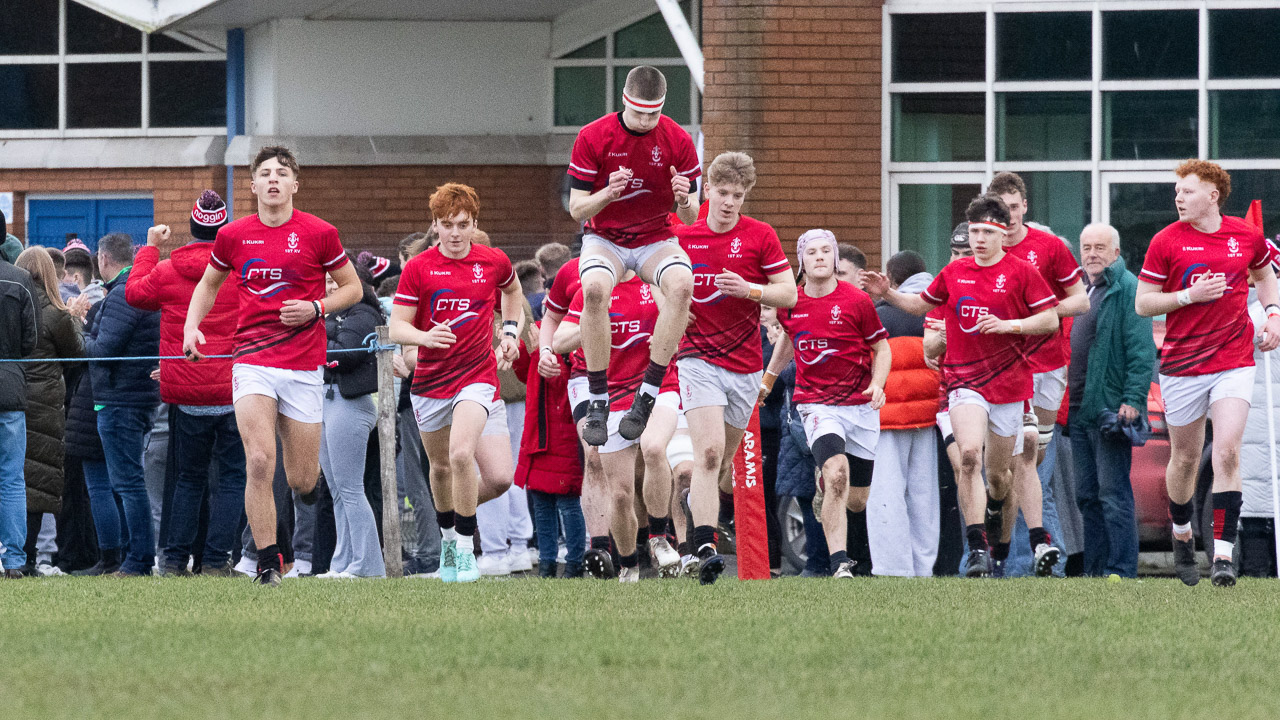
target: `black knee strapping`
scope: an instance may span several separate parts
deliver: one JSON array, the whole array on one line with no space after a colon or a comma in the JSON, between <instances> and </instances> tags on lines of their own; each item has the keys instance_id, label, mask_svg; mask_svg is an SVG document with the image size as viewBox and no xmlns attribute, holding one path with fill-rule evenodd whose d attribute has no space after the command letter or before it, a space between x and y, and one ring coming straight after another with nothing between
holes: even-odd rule
<instances>
[{"instance_id":1,"label":"black knee strapping","mask_svg":"<svg viewBox=\"0 0 1280 720\"><path fill-rule=\"evenodd\" d=\"M871 485L874 466L874 461L857 457L851 454L845 453L850 469L850 486L863 488Z\"/></svg>"},{"instance_id":2,"label":"black knee strapping","mask_svg":"<svg viewBox=\"0 0 1280 720\"><path fill-rule=\"evenodd\" d=\"M692 273L692 267L689 262L677 257L662 262L655 271L654 276L654 285L661 287L661 279L665 271L673 267L680 266L684 267Z\"/></svg>"},{"instance_id":3,"label":"black knee strapping","mask_svg":"<svg viewBox=\"0 0 1280 720\"><path fill-rule=\"evenodd\" d=\"M811 451L817 468L821 470L829 459L844 453L845 440L835 433L828 433L817 438L812 444Z\"/></svg>"}]
</instances>

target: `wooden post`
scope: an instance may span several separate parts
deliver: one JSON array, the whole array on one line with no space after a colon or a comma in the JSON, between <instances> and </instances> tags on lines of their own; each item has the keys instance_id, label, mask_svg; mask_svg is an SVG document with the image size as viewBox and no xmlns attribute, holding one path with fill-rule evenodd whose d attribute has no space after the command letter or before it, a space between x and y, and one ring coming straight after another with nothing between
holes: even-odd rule
<instances>
[{"instance_id":1,"label":"wooden post","mask_svg":"<svg viewBox=\"0 0 1280 720\"><path fill-rule=\"evenodd\" d=\"M378 382L377 423L379 438L383 520L383 549L387 578L403 578L400 514L395 458L396 438L396 412L397 400L394 390L393 351L390 347L388 326L377 326L377 341L380 346L388 348L377 351Z\"/></svg>"}]
</instances>

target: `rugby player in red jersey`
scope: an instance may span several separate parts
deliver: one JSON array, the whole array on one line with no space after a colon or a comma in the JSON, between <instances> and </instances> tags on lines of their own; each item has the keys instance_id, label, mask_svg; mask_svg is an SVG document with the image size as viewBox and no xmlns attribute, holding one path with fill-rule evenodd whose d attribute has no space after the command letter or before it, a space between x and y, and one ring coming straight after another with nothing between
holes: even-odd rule
<instances>
[{"instance_id":1,"label":"rugby player in red jersey","mask_svg":"<svg viewBox=\"0 0 1280 720\"><path fill-rule=\"evenodd\" d=\"M961 508L967 522L966 535L969 545L968 572L972 577L991 574L990 547L983 523L972 520L983 517L986 505L1002 502L1010 490L1010 470L1017 436L1022 428L1025 403L1033 395L1033 377L1023 348L1025 336L1051 334L1058 328L1057 300L1033 266L1004 252L1002 243L1008 227L1010 211L998 197L984 195L972 201L966 211L973 257L959 259L947 265L923 293L909 295L890 289L887 276L873 271L864 275L867 291L906 311L922 316L936 306L944 306L947 344L943 368L953 432L960 456L958 487ZM985 450L988 491L984 492L982 465Z\"/></svg>"},{"instance_id":2,"label":"rugby player in red jersey","mask_svg":"<svg viewBox=\"0 0 1280 720\"><path fill-rule=\"evenodd\" d=\"M583 127L575 140L568 171L571 181L570 212L575 220L586 223L579 266L585 303L582 315L582 343L586 361L590 400L581 435L588 444L601 447L608 439L609 394L607 376L610 338L608 316L611 289L628 269L637 273L644 281L662 290L662 299L650 349L650 360L633 404L618 426L622 437L636 440L643 432L667 368L687 321L693 282L689 260L675 238L667 215L674 204L684 222L694 222L699 207L692 183L702 172L690 134L661 112L666 94L666 78L655 68L643 65L630 70L623 91L624 111L603 117Z\"/></svg>"},{"instance_id":3,"label":"rugby player in red jersey","mask_svg":"<svg viewBox=\"0 0 1280 720\"><path fill-rule=\"evenodd\" d=\"M1060 553L1042 526L1043 496L1037 465L1043 461L1045 449L1052 439L1055 422L1065 393L1069 340L1061 325L1055 333L1028 338L1024 347L1032 368L1034 390L1031 403L1034 420L1028 413L1023 432L1023 452L1016 457L1014 472L1014 495L1028 526L1036 576L1048 576L1059 559ZM1089 303L1080 266L1065 243L1056 236L1024 224L1028 204L1026 186L1019 175L1009 172L995 174L986 192L1001 197L1010 211L1009 233L1005 236L1004 248L1007 253L1031 263L1060 301L1055 311L1059 319L1087 313ZM1001 508L988 508L988 528L1001 524ZM1008 542L998 542L995 560L1002 562L1008 556Z\"/></svg>"},{"instance_id":4,"label":"rugby player in red jersey","mask_svg":"<svg viewBox=\"0 0 1280 720\"><path fill-rule=\"evenodd\" d=\"M1166 315L1166 332L1158 371L1172 450L1166 477L1173 531L1176 573L1186 585L1198 583L1192 531L1192 500L1203 447L1206 415L1214 422L1212 439L1214 546L1211 580L1215 586L1233 586L1237 576L1232 557L1242 499L1239 456L1253 390L1255 368L1253 360L1254 328L1247 310L1248 284L1254 283L1268 318L1257 342L1264 353L1280 346L1280 303L1276 279L1270 267L1268 243L1257 228L1242 219L1222 215L1221 210L1231 191L1230 175L1216 163L1190 159L1176 168L1175 202L1179 220L1163 229L1150 242L1139 278L1135 304L1139 316Z\"/></svg>"},{"instance_id":5,"label":"rugby player in red jersey","mask_svg":"<svg viewBox=\"0 0 1280 720\"><path fill-rule=\"evenodd\" d=\"M524 318L521 287L508 257L502 251L473 242L479 211L479 198L471 187L450 182L437 188L429 200L439 244L414 257L404 268L394 299L389 328L391 341L419 347L411 390L413 408L430 466L429 477L442 537L440 576L446 582L474 582L481 576L473 554L477 503L501 495L510 485L513 473L509 439L505 429L505 407L498 393L497 369L509 367L518 355L518 342ZM503 336L495 351L493 347L493 314L500 308ZM496 427L500 423L504 431L484 433L486 426ZM487 486L482 493L480 477Z\"/></svg>"},{"instance_id":6,"label":"rugby player in red jersey","mask_svg":"<svg viewBox=\"0 0 1280 720\"><path fill-rule=\"evenodd\" d=\"M279 586L283 569L277 539L277 518L272 486L276 464L276 437L279 433L288 485L308 497L318 481L322 414L322 382L327 343L323 315L350 307L361 299L361 284L344 251L335 227L314 216L293 208L293 197L299 188L297 160L286 147L264 146L252 161L250 187L257 200L258 212L223 226L217 234L205 273L193 292L184 326L183 352L191 361L199 361L205 339L199 328L228 275L235 273L240 307L232 370L232 392L237 424L246 451L246 513L258 554L257 584ZM330 297L325 297L325 276L329 273L340 286Z\"/></svg>"},{"instance_id":7,"label":"rugby player in red jersey","mask_svg":"<svg viewBox=\"0 0 1280 720\"><path fill-rule=\"evenodd\" d=\"M838 251L835 236L827 230L811 230L800 236L796 247L803 281L794 307L777 311L778 320L785 332L779 340L769 365L770 377L776 377L794 357L796 361L796 388L792 399L800 415L816 466L821 469L819 512L830 555L830 571L835 578L852 578L855 563L847 556L847 509L863 522L874 468L874 458L880 430L879 409L885 404L884 386L892 363L888 336L868 295L850 283L837 280Z\"/></svg>"},{"instance_id":8,"label":"rugby player in red jersey","mask_svg":"<svg viewBox=\"0 0 1280 720\"><path fill-rule=\"evenodd\" d=\"M701 562L699 578L703 584L713 583L724 568L724 560L716 551L716 521L718 517L720 478L731 478L733 460L757 401L763 366L760 327L760 304L784 309L796 304L796 283L776 232L768 224L741 214L742 204L757 180L753 159L744 153L726 152L716 157L707 170L708 218L677 229L681 244L694 266L693 322L689 325L677 354L681 399L693 441L695 461L689 496L694 524L691 543Z\"/></svg>"},{"instance_id":9,"label":"rugby player in red jersey","mask_svg":"<svg viewBox=\"0 0 1280 720\"><path fill-rule=\"evenodd\" d=\"M648 347L658 317L658 305L650 286L629 270L611 293L609 320L611 339L609 390L611 409L608 422L609 438L605 444L596 449L612 500L610 526L619 555L619 582L637 582L639 578L637 539L638 523L635 507L636 464L637 440L621 437L617 427L634 399L649 360ZM650 550L661 577L673 576L679 571L680 557L670 545L665 534L669 518L664 512L670 505L669 472L666 487L662 487L659 477L650 484L648 476L643 489L646 508L662 513L660 517L649 516ZM583 296L581 290L576 296L553 341L554 350L561 353L574 351L581 343Z\"/></svg>"}]
</instances>

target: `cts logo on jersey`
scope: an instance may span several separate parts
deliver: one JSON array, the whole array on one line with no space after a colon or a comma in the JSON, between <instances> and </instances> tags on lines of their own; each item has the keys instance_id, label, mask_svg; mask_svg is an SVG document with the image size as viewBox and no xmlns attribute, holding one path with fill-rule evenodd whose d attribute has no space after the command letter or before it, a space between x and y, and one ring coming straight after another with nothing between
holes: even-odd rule
<instances>
[{"instance_id":1,"label":"cts logo on jersey","mask_svg":"<svg viewBox=\"0 0 1280 720\"><path fill-rule=\"evenodd\" d=\"M828 360L837 352L837 348L831 347L828 339L807 337L812 334L808 331L803 331L796 334L794 341L798 360L807 365L815 365L824 363ZM817 353L812 358L806 357L809 353Z\"/></svg>"},{"instance_id":2,"label":"cts logo on jersey","mask_svg":"<svg viewBox=\"0 0 1280 720\"><path fill-rule=\"evenodd\" d=\"M266 262L260 258L249 259L242 267L241 274L245 286L251 293L264 297L270 297L291 286L291 282L284 280L284 270L280 268L272 268L254 265ZM255 287L260 281L269 283L264 287Z\"/></svg>"},{"instance_id":3,"label":"cts logo on jersey","mask_svg":"<svg viewBox=\"0 0 1280 720\"><path fill-rule=\"evenodd\" d=\"M1031 264L1036 267L1038 267L1038 262L1037 264L1038 257L1037 253L1033 250L1028 253L1026 260Z\"/></svg>"},{"instance_id":4,"label":"cts logo on jersey","mask_svg":"<svg viewBox=\"0 0 1280 720\"><path fill-rule=\"evenodd\" d=\"M301 252L299 245L299 239L296 232L291 232L287 239L287 247L286 252L291 253L297 253Z\"/></svg>"},{"instance_id":5,"label":"cts logo on jersey","mask_svg":"<svg viewBox=\"0 0 1280 720\"><path fill-rule=\"evenodd\" d=\"M955 309L961 330L968 335L977 332L977 326L976 321L982 317L989 314L989 308L982 306L976 304L976 299L970 296L964 296L959 299L956 304ZM965 320L969 320L972 324L968 327L965 326Z\"/></svg>"},{"instance_id":6,"label":"cts logo on jersey","mask_svg":"<svg viewBox=\"0 0 1280 720\"><path fill-rule=\"evenodd\" d=\"M437 324L443 324L453 329L465 324L478 317L478 313L469 310L471 300L467 298L449 297L455 291L445 288L435 290L430 299L431 315L431 321ZM442 321L436 319L437 313L459 313L453 318Z\"/></svg>"},{"instance_id":7,"label":"cts logo on jersey","mask_svg":"<svg viewBox=\"0 0 1280 720\"><path fill-rule=\"evenodd\" d=\"M651 333L642 332L642 324L640 320L631 320L623 319L623 313L610 312L610 327L613 338L621 341L612 343L611 347L616 350L626 349L650 337Z\"/></svg>"},{"instance_id":8,"label":"cts logo on jersey","mask_svg":"<svg viewBox=\"0 0 1280 720\"><path fill-rule=\"evenodd\" d=\"M841 309L839 305L833 305L830 312L831 316L832 323L838 322L840 318L841 313Z\"/></svg>"},{"instance_id":9,"label":"cts logo on jersey","mask_svg":"<svg viewBox=\"0 0 1280 720\"><path fill-rule=\"evenodd\" d=\"M479 282L484 280L484 271L482 266L478 263L474 263L472 269L474 280L475 282Z\"/></svg>"},{"instance_id":10,"label":"cts logo on jersey","mask_svg":"<svg viewBox=\"0 0 1280 720\"><path fill-rule=\"evenodd\" d=\"M652 150L651 154L653 162L657 163L661 162L662 156L661 148L659 146L655 145Z\"/></svg>"},{"instance_id":11,"label":"cts logo on jersey","mask_svg":"<svg viewBox=\"0 0 1280 720\"><path fill-rule=\"evenodd\" d=\"M693 302L701 304L715 304L727 297L720 290L715 288L715 275L710 270L707 264L700 263L694 265L694 285ZM710 287L714 291L700 298L698 291Z\"/></svg>"},{"instance_id":12,"label":"cts logo on jersey","mask_svg":"<svg viewBox=\"0 0 1280 720\"><path fill-rule=\"evenodd\" d=\"M997 291L1003 291L1005 287L1007 281L1007 277L1002 272L996 279L996 283L995 283Z\"/></svg>"},{"instance_id":13,"label":"cts logo on jersey","mask_svg":"<svg viewBox=\"0 0 1280 720\"><path fill-rule=\"evenodd\" d=\"M1181 281L1181 288L1188 288L1202 277L1208 275L1212 274L1209 266L1204 263L1194 263L1184 272Z\"/></svg>"}]
</instances>

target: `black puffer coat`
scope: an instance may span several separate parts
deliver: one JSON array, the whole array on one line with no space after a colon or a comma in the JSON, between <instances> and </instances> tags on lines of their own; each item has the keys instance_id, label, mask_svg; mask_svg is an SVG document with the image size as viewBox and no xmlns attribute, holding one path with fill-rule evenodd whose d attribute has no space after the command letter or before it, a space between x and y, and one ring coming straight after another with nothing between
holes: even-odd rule
<instances>
[{"instance_id":1,"label":"black puffer coat","mask_svg":"<svg viewBox=\"0 0 1280 720\"><path fill-rule=\"evenodd\" d=\"M77 378L70 380L65 436L66 455L70 458L93 460L105 460L97 425L91 374L86 368L81 368ZM86 325L92 322L102 305L100 301L89 309L86 320Z\"/></svg>"},{"instance_id":2,"label":"black puffer coat","mask_svg":"<svg viewBox=\"0 0 1280 720\"><path fill-rule=\"evenodd\" d=\"M26 420L27 442L25 477L27 489L27 507L29 513L59 513L64 478L63 474L66 386L64 378L64 366L60 363L47 362L24 364L28 407ZM40 330L36 348L30 358L83 357L84 345L79 322L66 311L54 306L40 285L36 285L36 296L40 311Z\"/></svg>"}]
</instances>

